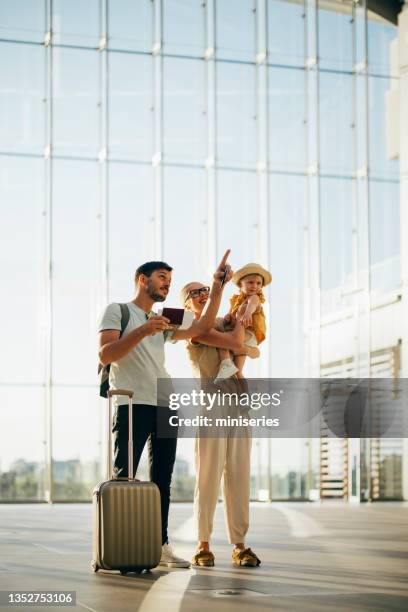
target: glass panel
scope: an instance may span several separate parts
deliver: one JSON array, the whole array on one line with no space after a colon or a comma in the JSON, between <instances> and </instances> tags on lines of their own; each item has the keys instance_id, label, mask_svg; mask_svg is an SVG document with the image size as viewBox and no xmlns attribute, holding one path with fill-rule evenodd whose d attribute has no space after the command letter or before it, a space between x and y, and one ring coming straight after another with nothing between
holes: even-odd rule
<instances>
[{"instance_id":1,"label":"glass panel","mask_svg":"<svg viewBox=\"0 0 408 612\"><path fill-rule=\"evenodd\" d=\"M4 151L42 154L44 150L45 128L45 107L44 103L45 89L45 54L43 48L32 45L27 45L7 43L0 43L0 52L2 59L0 66L0 113L2 118L0 130L0 149Z\"/></svg>"},{"instance_id":2,"label":"glass panel","mask_svg":"<svg viewBox=\"0 0 408 612\"><path fill-rule=\"evenodd\" d=\"M205 199L206 188L205 183L206 176L204 170L200 169L170 168L163 168L163 177L164 216L163 220L164 234L163 251L164 259L174 268L170 299L176 307L179 300L179 290L188 282L202 278L202 282L208 282L207 249L208 238L207 233ZM176 236L183 236L182 242L177 240Z\"/></svg>"},{"instance_id":3,"label":"glass panel","mask_svg":"<svg viewBox=\"0 0 408 612\"><path fill-rule=\"evenodd\" d=\"M53 37L54 43L95 47L99 46L100 32L100 4L99 0L53 0L52 5Z\"/></svg>"},{"instance_id":4,"label":"glass panel","mask_svg":"<svg viewBox=\"0 0 408 612\"><path fill-rule=\"evenodd\" d=\"M385 439L372 440L372 445L377 447L374 452L378 463L378 479L376 483L373 477L372 487L374 499L385 500L402 500L404 497L404 439L397 439L383 438Z\"/></svg>"},{"instance_id":5,"label":"glass panel","mask_svg":"<svg viewBox=\"0 0 408 612\"><path fill-rule=\"evenodd\" d=\"M166 167L163 170L163 211L163 259L173 267L171 290L166 304L171 307L181 307L179 295L180 289L188 282L197 281L209 284L214 270L208 268L208 230L205 198L206 188L206 172L201 169L172 168ZM192 377L191 367L186 354L185 342L179 342L174 345L167 343L166 348L166 362L169 373L174 377ZM185 492L179 486L178 499L185 498ZM184 449L187 442L183 441Z\"/></svg>"},{"instance_id":6,"label":"glass panel","mask_svg":"<svg viewBox=\"0 0 408 612\"><path fill-rule=\"evenodd\" d=\"M1 161L0 174L1 226L0 255L0 272L4 298L0 302L0 312L1 320L6 323L2 330L2 350L0 354L0 376L2 381L13 384L32 384L44 381L45 353L45 328L46 324L44 299L45 281L44 221L43 212L44 190L44 160L9 157L3 156Z\"/></svg>"},{"instance_id":7,"label":"glass panel","mask_svg":"<svg viewBox=\"0 0 408 612\"><path fill-rule=\"evenodd\" d=\"M0 389L0 444L1 452L0 475L0 500L43 500L45 496L45 446L44 441L45 429L44 406L44 389L32 386L22 387L2 387Z\"/></svg>"},{"instance_id":8,"label":"glass panel","mask_svg":"<svg viewBox=\"0 0 408 612\"><path fill-rule=\"evenodd\" d=\"M344 292L353 289L352 249L352 207L353 197L351 180L323 178L320 184L321 205L320 210L320 249L321 281L321 307L323 315L344 307L350 304L351 297L345 297Z\"/></svg>"},{"instance_id":9,"label":"glass panel","mask_svg":"<svg viewBox=\"0 0 408 612\"><path fill-rule=\"evenodd\" d=\"M304 54L304 31L305 27L304 18L304 8L303 3L297 4L285 1L272 0L268 0L267 10L268 14L268 62L272 64L279 64L295 66L304 66L305 61ZM285 23L285 27L281 26Z\"/></svg>"},{"instance_id":10,"label":"glass panel","mask_svg":"<svg viewBox=\"0 0 408 612\"><path fill-rule=\"evenodd\" d=\"M113 49L119 49L143 51L151 51L153 44L153 2L150 0L125 0L108 0L109 47Z\"/></svg>"},{"instance_id":11,"label":"glass panel","mask_svg":"<svg viewBox=\"0 0 408 612\"><path fill-rule=\"evenodd\" d=\"M391 75L390 56L390 43L398 36L398 30L396 26L382 19L376 15L370 14L370 18L367 23L368 51L368 69L370 74Z\"/></svg>"},{"instance_id":12,"label":"glass panel","mask_svg":"<svg viewBox=\"0 0 408 612\"><path fill-rule=\"evenodd\" d=\"M225 171L221 170L217 172L217 239L218 253L221 257L227 247L231 249L231 255L234 259L234 267L238 268L252 261L256 261L257 252L258 230L257 182L255 173L251 172Z\"/></svg>"},{"instance_id":13,"label":"glass panel","mask_svg":"<svg viewBox=\"0 0 408 612\"><path fill-rule=\"evenodd\" d=\"M84 500L91 501L93 487L105 476L106 468L106 462L101 451L102 447L106 452L106 445L102 445L102 432L106 435L103 425L103 418L107 419L106 407L98 396L95 388L65 388L55 387L52 394L53 410L52 432L53 440L53 500Z\"/></svg>"},{"instance_id":14,"label":"glass panel","mask_svg":"<svg viewBox=\"0 0 408 612\"><path fill-rule=\"evenodd\" d=\"M97 156L99 147L99 94L98 90L99 80L99 57L98 52L73 49L54 49L54 56L53 102L54 118L53 124L54 142L54 150L56 154L82 156Z\"/></svg>"},{"instance_id":15,"label":"glass panel","mask_svg":"<svg viewBox=\"0 0 408 612\"><path fill-rule=\"evenodd\" d=\"M352 114L352 76L343 74L320 73L320 149L321 168L323 172L334 172L344 174L351 174L353 169L353 132L352 125L353 121Z\"/></svg>"},{"instance_id":16,"label":"glass panel","mask_svg":"<svg viewBox=\"0 0 408 612\"><path fill-rule=\"evenodd\" d=\"M308 441L304 439L273 439L271 442L271 464L272 470L271 477L272 499L303 499L308 498L309 492L307 488L308 472Z\"/></svg>"},{"instance_id":17,"label":"glass panel","mask_svg":"<svg viewBox=\"0 0 408 612\"><path fill-rule=\"evenodd\" d=\"M370 247L370 287L373 292L386 291L398 287L401 281L400 258L400 192L398 183L370 181L369 186Z\"/></svg>"},{"instance_id":18,"label":"glass panel","mask_svg":"<svg viewBox=\"0 0 408 612\"><path fill-rule=\"evenodd\" d=\"M355 132L355 149L356 169L363 172L364 175L368 164L367 160L368 152L368 139L367 135L368 131L367 118L367 80L366 75L357 75L355 79L355 91L356 95L355 114L356 125Z\"/></svg>"},{"instance_id":19,"label":"glass panel","mask_svg":"<svg viewBox=\"0 0 408 612\"><path fill-rule=\"evenodd\" d=\"M195 478L196 472L194 462L194 455L195 439L180 438L177 443L177 453L173 473L171 488L171 500L174 501L192 502L194 498ZM191 376L185 373L184 376ZM192 516L191 513L187 516Z\"/></svg>"},{"instance_id":20,"label":"glass panel","mask_svg":"<svg viewBox=\"0 0 408 612\"><path fill-rule=\"evenodd\" d=\"M217 174L217 216L216 220L217 232L217 257L221 257L227 248L231 248L230 263L235 270L250 262L257 261L258 227L257 182L256 174L251 172L223 171L219 170ZM239 292L234 285L230 284L223 297L220 312L223 316L229 311L231 295ZM257 360L246 360L245 371L248 377L256 377Z\"/></svg>"},{"instance_id":21,"label":"glass panel","mask_svg":"<svg viewBox=\"0 0 408 612\"><path fill-rule=\"evenodd\" d=\"M0 38L29 41L41 42L44 40L45 26L45 0L20 0L16 1L10 0L2 0L0 3Z\"/></svg>"},{"instance_id":22,"label":"glass panel","mask_svg":"<svg viewBox=\"0 0 408 612\"><path fill-rule=\"evenodd\" d=\"M371 177L382 178L399 178L399 160L391 160L387 157L386 142L386 98L390 85L389 79L377 77L369 77L369 168Z\"/></svg>"},{"instance_id":23,"label":"glass panel","mask_svg":"<svg viewBox=\"0 0 408 612\"><path fill-rule=\"evenodd\" d=\"M339 8L339 12L336 10L323 10L323 8L319 8L318 15L318 34L319 64L321 68L352 71L353 62L353 29L352 6L351 2L334 3L333 9Z\"/></svg>"},{"instance_id":24,"label":"glass panel","mask_svg":"<svg viewBox=\"0 0 408 612\"><path fill-rule=\"evenodd\" d=\"M217 80L217 130L218 160L220 164L226 165L255 168L256 163L256 107L255 84L255 68L247 65L224 63L218 63L216 72Z\"/></svg>"},{"instance_id":25,"label":"glass panel","mask_svg":"<svg viewBox=\"0 0 408 612\"><path fill-rule=\"evenodd\" d=\"M121 302L130 300L134 293L134 274L137 267L146 261L155 260L154 240L153 172L151 166L129 164L109 163L109 221L108 225L109 235L109 301L116 301Z\"/></svg>"},{"instance_id":26,"label":"glass panel","mask_svg":"<svg viewBox=\"0 0 408 612\"><path fill-rule=\"evenodd\" d=\"M165 53L203 57L205 44L205 3L201 0L165 0L163 7L163 27L164 49Z\"/></svg>"},{"instance_id":27,"label":"glass panel","mask_svg":"<svg viewBox=\"0 0 408 612\"><path fill-rule=\"evenodd\" d=\"M304 265L304 220L306 181L305 177L269 175L270 203L269 259L271 263L273 280L270 292L270 357L270 367L275 377L302 377L304 364L303 328L304 308L304 279L303 275Z\"/></svg>"},{"instance_id":28,"label":"glass panel","mask_svg":"<svg viewBox=\"0 0 408 612\"><path fill-rule=\"evenodd\" d=\"M153 65L151 57L118 53L109 53L109 151L110 157L121 159L151 160L153 145Z\"/></svg>"},{"instance_id":29,"label":"glass panel","mask_svg":"<svg viewBox=\"0 0 408 612\"><path fill-rule=\"evenodd\" d=\"M231 11L231 4L230 0L217 0L216 5L216 49L218 58L233 59L251 61L255 61L255 25L254 0L234 0L234 9Z\"/></svg>"},{"instance_id":30,"label":"glass panel","mask_svg":"<svg viewBox=\"0 0 408 612\"><path fill-rule=\"evenodd\" d=\"M304 71L278 68L269 68L269 90L268 94L269 106L269 160L271 169L280 170L304 171L306 166L305 125L305 76Z\"/></svg>"},{"instance_id":31,"label":"glass panel","mask_svg":"<svg viewBox=\"0 0 408 612\"><path fill-rule=\"evenodd\" d=\"M98 164L89 162L55 160L53 167L53 297L53 379L55 383L90 384L95 383L95 366L97 355L96 346L97 286L95 280L103 266L98 257L99 228L97 219L98 207Z\"/></svg>"},{"instance_id":32,"label":"glass panel","mask_svg":"<svg viewBox=\"0 0 408 612\"><path fill-rule=\"evenodd\" d=\"M203 61L172 59L165 58L163 62L164 70L164 98L163 102L164 134L164 151L165 159L178 162L196 162L203 163L206 156L205 117L204 111L205 105L204 83L205 73L205 65Z\"/></svg>"}]
</instances>

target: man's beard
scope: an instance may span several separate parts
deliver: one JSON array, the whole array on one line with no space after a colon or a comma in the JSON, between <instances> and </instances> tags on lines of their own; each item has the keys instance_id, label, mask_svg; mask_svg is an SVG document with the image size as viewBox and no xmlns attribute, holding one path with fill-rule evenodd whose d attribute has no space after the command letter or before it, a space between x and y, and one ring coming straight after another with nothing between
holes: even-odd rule
<instances>
[{"instance_id":1,"label":"man's beard","mask_svg":"<svg viewBox=\"0 0 408 612\"><path fill-rule=\"evenodd\" d=\"M163 296L162 294L156 292L153 286L153 284L151 280L149 280L147 286L147 293L151 299L155 302L160 302L165 301L165 300L167 296Z\"/></svg>"}]
</instances>

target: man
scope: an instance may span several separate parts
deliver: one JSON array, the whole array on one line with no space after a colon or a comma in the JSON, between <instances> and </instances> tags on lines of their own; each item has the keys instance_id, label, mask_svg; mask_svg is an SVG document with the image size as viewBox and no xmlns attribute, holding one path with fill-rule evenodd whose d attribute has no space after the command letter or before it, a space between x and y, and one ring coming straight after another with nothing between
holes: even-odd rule
<instances>
[{"instance_id":1,"label":"man","mask_svg":"<svg viewBox=\"0 0 408 612\"><path fill-rule=\"evenodd\" d=\"M212 328L220 305L223 288L233 275L227 261L229 249L224 255L214 275L208 303L201 317L195 320L189 329L170 331L169 320L152 312L152 304L166 300L171 282L172 268L164 262L156 261L145 263L137 269L135 277L136 291L134 299L127 304L130 315L126 329L120 338L121 310L118 304L111 304L105 309L99 325L100 339L99 359L103 365L110 364L110 388L115 389L125 388L133 391L133 439L134 465L136 471L145 444L148 439L150 479L158 485L161 496L162 528L162 555L160 564L169 567L189 567L189 562L175 556L169 543L167 531L171 480L175 458L177 438L161 438L157 436L158 411L164 411L169 409L158 405L157 392L157 379L170 378L164 366L164 344L166 340L176 341L203 335ZM113 423L114 443L114 473L116 477L127 477L128 413L127 405L117 405Z\"/></svg>"}]
</instances>

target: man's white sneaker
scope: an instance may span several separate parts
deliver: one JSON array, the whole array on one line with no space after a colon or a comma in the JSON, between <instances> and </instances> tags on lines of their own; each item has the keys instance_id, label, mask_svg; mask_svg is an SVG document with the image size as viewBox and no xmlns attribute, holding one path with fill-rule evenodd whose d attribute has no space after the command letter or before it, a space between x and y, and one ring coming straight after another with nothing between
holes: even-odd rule
<instances>
[{"instance_id":1,"label":"man's white sneaker","mask_svg":"<svg viewBox=\"0 0 408 612\"><path fill-rule=\"evenodd\" d=\"M161 559L159 563L160 566L166 566L172 568L190 568L190 562L181 558L176 556L173 552L172 548L170 544L164 544L162 547L162 552Z\"/></svg>"},{"instance_id":2,"label":"man's white sneaker","mask_svg":"<svg viewBox=\"0 0 408 612\"><path fill-rule=\"evenodd\" d=\"M214 384L220 384L222 381L231 377L238 372L238 368L235 365L231 359L224 359L221 363L219 370L215 379L214 380Z\"/></svg>"}]
</instances>

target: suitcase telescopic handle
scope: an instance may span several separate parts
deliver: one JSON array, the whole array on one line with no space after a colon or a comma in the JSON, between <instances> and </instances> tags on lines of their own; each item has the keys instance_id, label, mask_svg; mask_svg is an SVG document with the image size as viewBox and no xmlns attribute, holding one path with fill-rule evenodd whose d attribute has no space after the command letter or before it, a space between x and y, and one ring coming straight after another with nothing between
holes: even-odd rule
<instances>
[{"instance_id":1,"label":"suitcase telescopic handle","mask_svg":"<svg viewBox=\"0 0 408 612\"><path fill-rule=\"evenodd\" d=\"M108 392L108 419L109 417L108 426L108 479L111 480L112 476L112 461L111 457L112 441L112 397L118 395L127 396L128 398L129 431L128 442L128 481L134 481L133 466L133 436L132 399L134 394L132 390L120 389L110 389Z\"/></svg>"}]
</instances>

